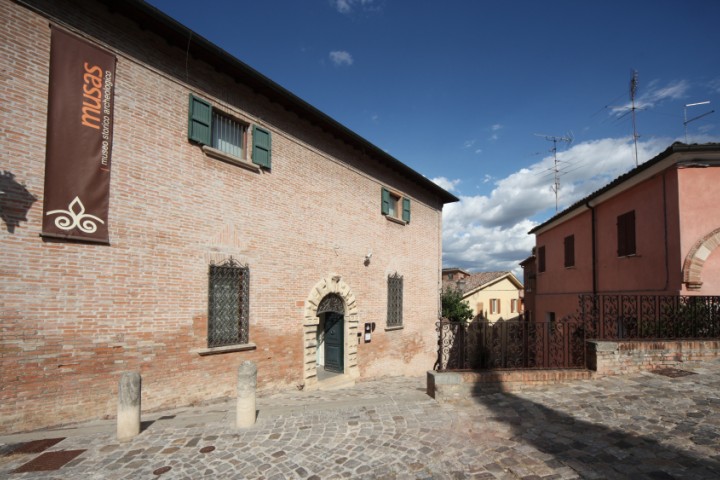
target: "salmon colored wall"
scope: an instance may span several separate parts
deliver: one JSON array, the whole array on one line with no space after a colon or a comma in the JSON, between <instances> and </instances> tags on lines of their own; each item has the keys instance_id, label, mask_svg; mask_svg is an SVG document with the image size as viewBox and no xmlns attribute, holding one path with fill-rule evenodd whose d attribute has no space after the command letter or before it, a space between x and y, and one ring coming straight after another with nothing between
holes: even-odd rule
<instances>
[{"instance_id":1,"label":"salmon colored wall","mask_svg":"<svg viewBox=\"0 0 720 480\"><path fill-rule=\"evenodd\" d=\"M661 293L668 292L670 279L666 261L665 209L663 198L663 175L658 175L647 180L597 206L596 223L598 293L630 292L637 293ZM632 210L635 210L636 255L621 257L617 256L617 217ZM664 188L667 190L667 180Z\"/></svg>"},{"instance_id":2,"label":"salmon colored wall","mask_svg":"<svg viewBox=\"0 0 720 480\"><path fill-rule=\"evenodd\" d=\"M706 167L708 168L681 168L677 170L678 179L679 203L682 214L680 221L680 228L679 269L681 270L686 257L695 244L704 237L720 227L720 210L717 206L717 187L720 181L720 168ZM701 289L688 291L683 284L683 294L712 295L720 295L720 254L715 250L707 259L703 267L701 276L703 283Z\"/></svg>"}]
</instances>

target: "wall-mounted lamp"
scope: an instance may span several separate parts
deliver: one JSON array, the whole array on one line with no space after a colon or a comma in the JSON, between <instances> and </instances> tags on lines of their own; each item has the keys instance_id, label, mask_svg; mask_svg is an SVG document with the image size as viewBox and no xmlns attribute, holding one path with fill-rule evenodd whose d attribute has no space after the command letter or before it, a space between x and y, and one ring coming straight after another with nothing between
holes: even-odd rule
<instances>
[{"instance_id":1,"label":"wall-mounted lamp","mask_svg":"<svg viewBox=\"0 0 720 480\"><path fill-rule=\"evenodd\" d=\"M367 266L370 264L370 259L371 259L373 254L371 249L365 256L364 264Z\"/></svg>"}]
</instances>

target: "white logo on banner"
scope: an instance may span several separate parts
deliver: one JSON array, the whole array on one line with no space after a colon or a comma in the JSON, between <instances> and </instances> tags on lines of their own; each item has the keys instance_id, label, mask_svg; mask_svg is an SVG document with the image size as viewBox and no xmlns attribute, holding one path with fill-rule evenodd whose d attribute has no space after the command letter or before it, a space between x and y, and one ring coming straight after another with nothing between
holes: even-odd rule
<instances>
[{"instance_id":1,"label":"white logo on banner","mask_svg":"<svg viewBox=\"0 0 720 480\"><path fill-rule=\"evenodd\" d=\"M62 214L54 220L55 226L60 229L67 231L77 227L84 233L94 233L97 229L97 225L95 222L105 223L101 219L96 216L85 213L85 208L79 198L75 197L73 201L69 205L68 210L55 210L47 212L45 215Z\"/></svg>"}]
</instances>

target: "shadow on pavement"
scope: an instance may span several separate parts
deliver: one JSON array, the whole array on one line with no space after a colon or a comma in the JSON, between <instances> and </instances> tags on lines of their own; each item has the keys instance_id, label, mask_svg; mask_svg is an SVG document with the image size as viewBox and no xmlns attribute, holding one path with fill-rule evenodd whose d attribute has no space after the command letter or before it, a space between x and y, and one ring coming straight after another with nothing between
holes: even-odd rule
<instances>
[{"instance_id":1,"label":"shadow on pavement","mask_svg":"<svg viewBox=\"0 0 720 480\"><path fill-rule=\"evenodd\" d=\"M488 408L495 414L487 420L509 424L514 436L511 440L524 444L531 445L539 451L552 455L553 459L545 462L552 468L558 468L560 462L576 471L583 478L603 478L612 479L621 478L678 479L682 478L703 479L720 479L720 462L711 458L699 458L692 453L661 443L656 440L628 431L615 429L576 418L572 416L510 393L473 397L476 402ZM719 443L717 432L713 432L706 438L687 432L688 437L692 437L696 443L708 446ZM670 443L675 437L669 429L665 434ZM633 424L627 424L627 430L633 430Z\"/></svg>"}]
</instances>

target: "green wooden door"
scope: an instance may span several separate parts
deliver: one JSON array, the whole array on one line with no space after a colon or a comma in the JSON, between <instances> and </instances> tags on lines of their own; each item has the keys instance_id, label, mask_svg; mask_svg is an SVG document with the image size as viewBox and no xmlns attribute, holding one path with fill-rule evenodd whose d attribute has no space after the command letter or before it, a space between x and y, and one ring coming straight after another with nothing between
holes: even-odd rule
<instances>
[{"instance_id":1,"label":"green wooden door","mask_svg":"<svg viewBox=\"0 0 720 480\"><path fill-rule=\"evenodd\" d=\"M343 373L344 369L344 315L335 313L327 313L325 319L325 334L324 338L325 352L325 370L335 372Z\"/></svg>"}]
</instances>

